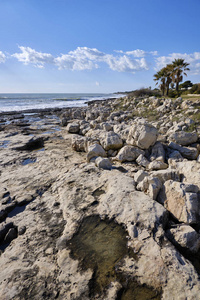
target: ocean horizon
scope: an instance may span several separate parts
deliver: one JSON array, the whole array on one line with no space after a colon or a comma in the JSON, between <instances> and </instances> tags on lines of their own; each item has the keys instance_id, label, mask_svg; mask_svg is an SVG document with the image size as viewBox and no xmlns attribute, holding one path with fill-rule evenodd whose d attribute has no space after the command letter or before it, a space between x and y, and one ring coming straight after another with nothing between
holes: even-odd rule
<instances>
[{"instance_id":1,"label":"ocean horizon","mask_svg":"<svg viewBox=\"0 0 200 300\"><path fill-rule=\"evenodd\" d=\"M21 111L36 109L64 108L71 107L78 107L87 106L86 102L96 100L104 100L110 98L118 98L124 95L123 94L111 93L108 94L104 93L0 93L0 112L4 112Z\"/></svg>"}]
</instances>

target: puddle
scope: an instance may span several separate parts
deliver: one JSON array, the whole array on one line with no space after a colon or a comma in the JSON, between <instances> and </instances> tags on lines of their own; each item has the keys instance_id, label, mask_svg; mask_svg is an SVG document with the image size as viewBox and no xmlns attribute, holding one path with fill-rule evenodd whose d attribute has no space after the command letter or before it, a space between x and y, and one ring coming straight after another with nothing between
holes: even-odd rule
<instances>
[{"instance_id":1,"label":"puddle","mask_svg":"<svg viewBox=\"0 0 200 300\"><path fill-rule=\"evenodd\" d=\"M24 166L29 164L34 163L36 162L37 158L26 158L28 159L24 159L21 164Z\"/></svg>"},{"instance_id":2,"label":"puddle","mask_svg":"<svg viewBox=\"0 0 200 300\"><path fill-rule=\"evenodd\" d=\"M113 221L108 220L102 221L99 216L92 216L84 218L82 222L78 231L69 242L68 245L71 251L72 258L80 260L81 269L86 269L90 268L94 270L94 274L93 285L91 288L93 290L93 294L101 292L109 283L116 279L115 268L115 264L119 262L127 253L128 255L128 250L126 246L127 242L126 236L127 234L121 226L117 224Z\"/></svg>"},{"instance_id":3,"label":"puddle","mask_svg":"<svg viewBox=\"0 0 200 300\"><path fill-rule=\"evenodd\" d=\"M89 268L93 270L93 277L90 282L89 286L90 290L90 298L97 294L103 294L107 286L113 281L117 280L121 283L123 287L118 294L117 300L122 300L136 299L134 300L160 299L160 295L157 299L157 293L150 288L140 285L136 282L127 284L128 280L124 275L117 273L117 264L127 255L137 260L136 254L129 250L127 246L127 233L122 226L109 219L101 220L99 216L95 215L84 218L78 230L72 238L67 244L67 246L71 251L70 255L74 259L78 259L81 269L85 270ZM100 195L103 191L97 189L96 193Z\"/></svg>"}]
</instances>

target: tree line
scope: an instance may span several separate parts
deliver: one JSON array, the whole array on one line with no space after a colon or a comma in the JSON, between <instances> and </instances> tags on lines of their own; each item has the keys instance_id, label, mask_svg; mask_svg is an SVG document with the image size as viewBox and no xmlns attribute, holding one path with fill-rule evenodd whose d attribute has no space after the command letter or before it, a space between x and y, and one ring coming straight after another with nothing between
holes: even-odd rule
<instances>
[{"instance_id":1,"label":"tree line","mask_svg":"<svg viewBox=\"0 0 200 300\"><path fill-rule=\"evenodd\" d=\"M156 83L157 85L160 81L160 90L161 90L163 95L164 95L166 91L166 95L168 96L170 85L171 85L175 84L177 93L179 92L179 83L183 81L183 75L187 76L186 71L187 71L191 70L188 67L189 63L185 62L184 59L175 59L171 64L167 64L166 67L165 67L160 70L155 74L154 75L154 80L158 82Z\"/></svg>"}]
</instances>

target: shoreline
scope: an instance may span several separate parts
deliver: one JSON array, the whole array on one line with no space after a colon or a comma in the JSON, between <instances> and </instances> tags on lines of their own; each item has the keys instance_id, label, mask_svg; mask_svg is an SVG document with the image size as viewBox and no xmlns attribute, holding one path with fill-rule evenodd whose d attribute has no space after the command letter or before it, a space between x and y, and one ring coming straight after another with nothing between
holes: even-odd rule
<instances>
[{"instance_id":1,"label":"shoreline","mask_svg":"<svg viewBox=\"0 0 200 300\"><path fill-rule=\"evenodd\" d=\"M198 298L200 287L199 275L200 243L200 215L198 206L200 191L200 128L198 120L194 121L200 110L200 102L192 103L178 99L135 98L127 97L116 99L110 99L90 102L87 107L65 108L54 114L54 110L37 111L38 117L27 123L16 113L10 124L2 126L0 133L0 262L2 271L0 275L0 299L45 299L45 294L50 299L110 299L123 298L127 293L133 298L136 292L149 298L170 300L187 297L193 299Z\"/></svg>"}]
</instances>

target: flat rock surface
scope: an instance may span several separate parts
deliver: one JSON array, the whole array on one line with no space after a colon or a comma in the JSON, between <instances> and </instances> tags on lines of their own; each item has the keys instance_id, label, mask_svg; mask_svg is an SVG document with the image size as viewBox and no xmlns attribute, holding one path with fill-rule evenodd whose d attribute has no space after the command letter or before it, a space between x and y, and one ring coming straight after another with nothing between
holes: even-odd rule
<instances>
[{"instance_id":1,"label":"flat rock surface","mask_svg":"<svg viewBox=\"0 0 200 300\"><path fill-rule=\"evenodd\" d=\"M67 299L72 300L85 299L129 299L146 299L198 299L200 287L199 277L192 263L182 255L166 237L165 232L170 223L168 211L159 203L143 192L136 190L136 184L133 178L139 167L129 163L122 165L114 164L110 170L99 169L95 164L87 162L87 154L83 152L77 152L72 149L71 135L66 133L66 127L58 127L56 119L47 122L43 119L32 125L22 131L12 127L0 132L0 142L2 146L0 150L0 210L2 214L1 224L3 241L6 229L9 238L0 244L0 299L4 300L15 299ZM33 134L36 140L42 136L43 143L42 149L38 143L28 149L20 148L28 143L33 137L28 134ZM165 171L157 171L164 178ZM192 167L188 165L188 169L192 171Z\"/></svg>"}]
</instances>

